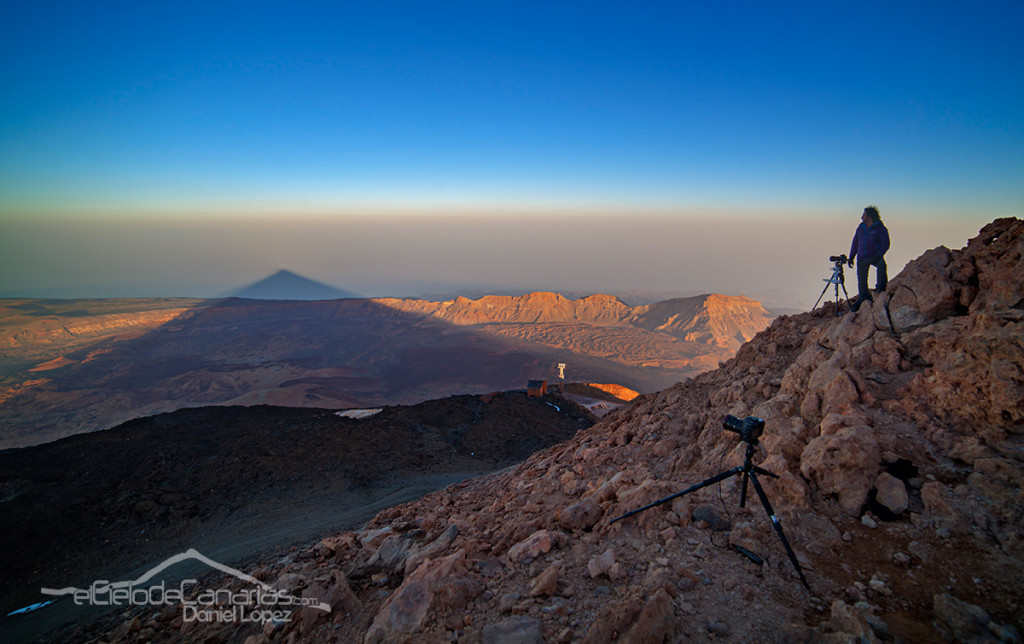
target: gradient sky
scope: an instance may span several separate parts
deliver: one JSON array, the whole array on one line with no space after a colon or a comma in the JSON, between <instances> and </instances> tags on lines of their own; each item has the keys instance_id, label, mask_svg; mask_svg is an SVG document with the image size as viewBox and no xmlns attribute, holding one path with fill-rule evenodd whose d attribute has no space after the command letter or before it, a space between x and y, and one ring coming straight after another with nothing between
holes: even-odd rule
<instances>
[{"instance_id":1,"label":"gradient sky","mask_svg":"<svg viewBox=\"0 0 1024 644\"><path fill-rule=\"evenodd\" d=\"M739 292L808 307L817 296L829 253L846 251L864 205L877 203L894 237L891 267L941 243L958 248L990 219L1024 213L1024 2L834 3L809 2L533 3L474 2L272 3L208 2L5 2L0 11L0 294L215 295L284 267L366 295L443 284L606 290L630 288Z\"/></svg>"}]
</instances>

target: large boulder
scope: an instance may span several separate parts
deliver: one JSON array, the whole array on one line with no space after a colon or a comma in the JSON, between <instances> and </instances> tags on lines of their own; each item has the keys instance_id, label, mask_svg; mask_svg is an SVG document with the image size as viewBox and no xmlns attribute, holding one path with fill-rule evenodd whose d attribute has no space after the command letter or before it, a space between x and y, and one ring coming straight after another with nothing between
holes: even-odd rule
<instances>
[{"instance_id":1,"label":"large boulder","mask_svg":"<svg viewBox=\"0 0 1024 644\"><path fill-rule=\"evenodd\" d=\"M849 515L858 517L880 468L881 451L870 427L863 425L840 428L834 434L818 436L810 441L801 456L800 469L804 477L814 482L823 493L837 495L841 507Z\"/></svg>"},{"instance_id":2,"label":"large boulder","mask_svg":"<svg viewBox=\"0 0 1024 644\"><path fill-rule=\"evenodd\" d=\"M907 264L906 268L890 283L886 293L891 293L886 306L893 329L898 333L905 333L947 317L956 311L960 293L960 285L950 279L955 254L943 245L929 251Z\"/></svg>"},{"instance_id":3,"label":"large boulder","mask_svg":"<svg viewBox=\"0 0 1024 644\"><path fill-rule=\"evenodd\" d=\"M461 609L483 589L469 574L465 551L460 550L453 554L434 561L429 560L420 565L383 604L364 638L365 643L376 643L410 638L421 630L433 610Z\"/></svg>"},{"instance_id":4,"label":"large boulder","mask_svg":"<svg viewBox=\"0 0 1024 644\"><path fill-rule=\"evenodd\" d=\"M983 228L978 236L971 240L965 252L971 256L972 264L977 270L975 290L977 294L969 303L970 313L975 314L984 311L1005 311L1020 310L1024 301L1024 221L1013 218L997 219Z\"/></svg>"}]
</instances>

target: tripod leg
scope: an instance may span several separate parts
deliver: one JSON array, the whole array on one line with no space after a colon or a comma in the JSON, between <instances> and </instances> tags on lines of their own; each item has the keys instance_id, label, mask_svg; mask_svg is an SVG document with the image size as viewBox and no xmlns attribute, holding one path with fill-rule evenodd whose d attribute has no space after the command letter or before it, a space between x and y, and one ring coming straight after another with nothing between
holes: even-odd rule
<instances>
[{"instance_id":1,"label":"tripod leg","mask_svg":"<svg viewBox=\"0 0 1024 644\"><path fill-rule=\"evenodd\" d=\"M732 476L743 472L745 468L737 467L725 472L721 473L702 482L676 493L624 514L612 520L610 524L629 517L667 502L679 497L716 483Z\"/></svg>"},{"instance_id":2,"label":"tripod leg","mask_svg":"<svg viewBox=\"0 0 1024 644\"><path fill-rule=\"evenodd\" d=\"M741 491L740 507L744 508L746 504L749 474L752 470L757 468L751 463L755 452L755 446L754 442L747 442L746 446L745 459L742 469L743 473Z\"/></svg>"},{"instance_id":3,"label":"tripod leg","mask_svg":"<svg viewBox=\"0 0 1024 644\"><path fill-rule=\"evenodd\" d=\"M812 309L813 311L816 307L817 309L818 304L821 300L821 299L827 291L830 282L829 280L825 280L827 283L819 297ZM844 289L845 291L845 286Z\"/></svg>"},{"instance_id":4,"label":"tripod leg","mask_svg":"<svg viewBox=\"0 0 1024 644\"><path fill-rule=\"evenodd\" d=\"M810 590L810 587L802 571L801 567L782 530L779 520L776 516L767 496L757 478L755 473L752 470L749 474L755 490L775 530L783 545L788 557L795 569L802 583L806 589Z\"/></svg>"}]
</instances>

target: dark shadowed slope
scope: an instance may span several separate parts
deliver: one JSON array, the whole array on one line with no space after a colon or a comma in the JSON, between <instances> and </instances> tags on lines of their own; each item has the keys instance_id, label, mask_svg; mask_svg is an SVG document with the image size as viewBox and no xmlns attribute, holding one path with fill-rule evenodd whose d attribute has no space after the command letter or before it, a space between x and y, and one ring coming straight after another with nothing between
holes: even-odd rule
<instances>
[{"instance_id":1,"label":"dark shadowed slope","mask_svg":"<svg viewBox=\"0 0 1024 644\"><path fill-rule=\"evenodd\" d=\"M386 407L379 414L360 420L339 417L329 410L270 407L213 407L185 410L132 421L115 428L71 437L44 445L0 453L0 553L0 615L42 600L40 587L87 586L93 579L112 579L192 546L211 556L250 557L260 550L312 536L310 531L353 527L370 517L361 507L380 509L378 499L407 500L406 487L418 496L458 479L514 464L537 450L567 439L594 419L580 407L560 398L529 399L520 392L489 396L457 396L406 407ZM5 626L13 623L0 619L0 640Z\"/></svg>"}]
</instances>

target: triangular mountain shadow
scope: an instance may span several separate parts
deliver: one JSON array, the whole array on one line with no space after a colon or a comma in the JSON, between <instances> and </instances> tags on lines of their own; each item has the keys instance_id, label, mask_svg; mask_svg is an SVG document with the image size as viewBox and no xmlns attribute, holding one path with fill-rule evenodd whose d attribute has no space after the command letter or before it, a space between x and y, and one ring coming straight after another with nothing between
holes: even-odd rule
<instances>
[{"instance_id":1,"label":"triangular mountain shadow","mask_svg":"<svg viewBox=\"0 0 1024 644\"><path fill-rule=\"evenodd\" d=\"M228 297L234 297L252 299L290 300L327 300L359 297L358 295L305 277L288 270L283 269L257 282L236 291L227 294Z\"/></svg>"}]
</instances>

